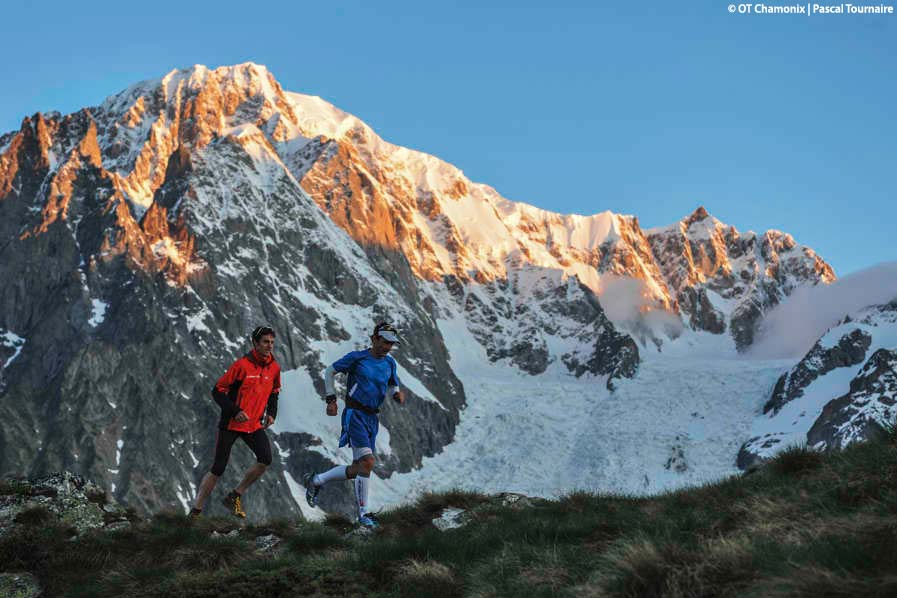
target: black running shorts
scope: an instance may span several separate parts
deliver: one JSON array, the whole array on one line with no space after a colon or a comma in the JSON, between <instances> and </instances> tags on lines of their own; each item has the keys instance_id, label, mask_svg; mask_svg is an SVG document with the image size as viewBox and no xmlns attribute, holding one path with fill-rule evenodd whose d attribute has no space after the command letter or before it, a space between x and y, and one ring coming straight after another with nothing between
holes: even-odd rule
<instances>
[{"instance_id":1,"label":"black running shorts","mask_svg":"<svg viewBox=\"0 0 897 598\"><path fill-rule=\"evenodd\" d=\"M260 429L250 433L230 430L219 430L215 452L215 459L210 473L220 477L224 472L228 463L232 446L237 438L241 438L256 456L257 462L266 465L271 465L272 459L270 444L264 429Z\"/></svg>"}]
</instances>

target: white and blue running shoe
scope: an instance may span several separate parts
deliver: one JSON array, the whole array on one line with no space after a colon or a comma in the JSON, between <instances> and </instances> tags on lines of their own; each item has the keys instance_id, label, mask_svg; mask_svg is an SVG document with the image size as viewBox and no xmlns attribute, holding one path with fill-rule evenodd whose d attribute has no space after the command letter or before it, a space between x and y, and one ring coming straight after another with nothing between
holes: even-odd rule
<instances>
[{"instance_id":1,"label":"white and blue running shoe","mask_svg":"<svg viewBox=\"0 0 897 598\"><path fill-rule=\"evenodd\" d=\"M313 481L315 474L309 471L303 478L303 484L306 490L306 500L309 506L313 508L317 507L317 496L322 486L315 485Z\"/></svg>"}]
</instances>

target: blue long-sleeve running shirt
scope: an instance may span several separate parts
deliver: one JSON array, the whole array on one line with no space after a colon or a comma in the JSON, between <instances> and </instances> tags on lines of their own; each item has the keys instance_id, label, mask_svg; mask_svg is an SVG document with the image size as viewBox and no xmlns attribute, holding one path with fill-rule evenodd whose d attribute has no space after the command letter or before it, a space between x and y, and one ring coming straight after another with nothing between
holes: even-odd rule
<instances>
[{"instance_id":1,"label":"blue long-sleeve running shirt","mask_svg":"<svg viewBox=\"0 0 897 598\"><path fill-rule=\"evenodd\" d=\"M328 394L333 393L333 384L331 371L342 373L348 373L347 386L348 396L368 407L379 408L387 395L395 392L402 386L397 374L397 365L394 359L388 355L378 359L371 354L369 350L350 352L332 364L325 373L325 385Z\"/></svg>"}]
</instances>

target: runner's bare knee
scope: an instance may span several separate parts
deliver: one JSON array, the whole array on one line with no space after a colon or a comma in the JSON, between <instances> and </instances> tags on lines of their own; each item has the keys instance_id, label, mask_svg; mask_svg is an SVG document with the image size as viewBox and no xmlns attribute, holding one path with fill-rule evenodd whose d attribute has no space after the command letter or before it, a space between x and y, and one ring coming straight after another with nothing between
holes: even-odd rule
<instances>
[{"instance_id":1,"label":"runner's bare knee","mask_svg":"<svg viewBox=\"0 0 897 598\"><path fill-rule=\"evenodd\" d=\"M366 455L359 460L358 463L361 472L369 476L372 471L375 463L374 455Z\"/></svg>"}]
</instances>

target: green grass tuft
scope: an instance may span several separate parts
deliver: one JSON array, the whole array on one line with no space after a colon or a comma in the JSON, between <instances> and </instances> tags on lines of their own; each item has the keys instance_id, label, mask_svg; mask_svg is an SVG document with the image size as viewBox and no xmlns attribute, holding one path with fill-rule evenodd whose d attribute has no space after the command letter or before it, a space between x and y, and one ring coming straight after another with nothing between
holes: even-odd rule
<instances>
[{"instance_id":1,"label":"green grass tuft","mask_svg":"<svg viewBox=\"0 0 897 598\"><path fill-rule=\"evenodd\" d=\"M771 469L780 475L787 476L797 476L805 474L818 468L823 464L823 455L818 451L803 445L798 445L787 448L775 456L770 463Z\"/></svg>"},{"instance_id":2,"label":"green grass tuft","mask_svg":"<svg viewBox=\"0 0 897 598\"><path fill-rule=\"evenodd\" d=\"M56 516L45 507L40 505L30 507L17 514L14 518L15 522L23 525L30 526L43 525L55 520Z\"/></svg>"},{"instance_id":3,"label":"green grass tuft","mask_svg":"<svg viewBox=\"0 0 897 598\"><path fill-rule=\"evenodd\" d=\"M336 548L344 544L343 536L338 530L324 525L316 524L305 524L296 531L290 534L287 539L287 545L291 551L301 554L314 554L324 549Z\"/></svg>"},{"instance_id":4,"label":"green grass tuft","mask_svg":"<svg viewBox=\"0 0 897 598\"><path fill-rule=\"evenodd\" d=\"M2 479L0 482L0 496L21 495L29 495L31 490L31 486L27 481L12 479Z\"/></svg>"},{"instance_id":5,"label":"green grass tuft","mask_svg":"<svg viewBox=\"0 0 897 598\"><path fill-rule=\"evenodd\" d=\"M897 444L897 420L890 422L885 422L879 425L882 429L881 440L890 444Z\"/></svg>"}]
</instances>

